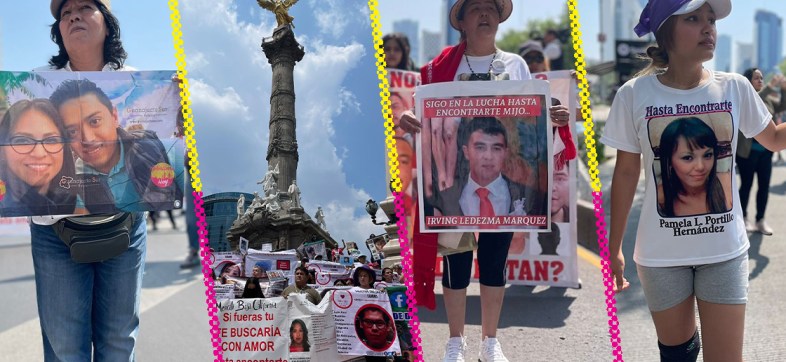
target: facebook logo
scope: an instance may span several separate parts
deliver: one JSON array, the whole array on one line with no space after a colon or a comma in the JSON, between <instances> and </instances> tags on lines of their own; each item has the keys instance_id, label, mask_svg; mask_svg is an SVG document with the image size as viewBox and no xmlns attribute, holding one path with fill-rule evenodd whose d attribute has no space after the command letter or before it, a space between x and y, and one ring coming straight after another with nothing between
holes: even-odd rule
<instances>
[{"instance_id":1,"label":"facebook logo","mask_svg":"<svg viewBox=\"0 0 786 362\"><path fill-rule=\"evenodd\" d=\"M407 298L405 292L394 292L389 295L391 303L392 309L395 311L407 311L408 306L407 305Z\"/></svg>"}]
</instances>

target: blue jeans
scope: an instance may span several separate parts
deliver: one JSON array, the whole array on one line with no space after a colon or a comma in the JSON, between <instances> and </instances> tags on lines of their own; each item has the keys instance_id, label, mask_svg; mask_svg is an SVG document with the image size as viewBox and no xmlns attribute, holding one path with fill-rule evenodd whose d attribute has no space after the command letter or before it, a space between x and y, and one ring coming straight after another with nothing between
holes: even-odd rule
<instances>
[{"instance_id":1,"label":"blue jeans","mask_svg":"<svg viewBox=\"0 0 786 362\"><path fill-rule=\"evenodd\" d=\"M121 255L103 262L82 264L73 262L68 248L55 232L52 226L31 224L32 252L34 265L38 308L46 361L90 361L92 352L95 361L133 361L135 344L139 325L139 302L145 258L147 229L145 213L136 212L130 248Z\"/></svg>"}]
</instances>

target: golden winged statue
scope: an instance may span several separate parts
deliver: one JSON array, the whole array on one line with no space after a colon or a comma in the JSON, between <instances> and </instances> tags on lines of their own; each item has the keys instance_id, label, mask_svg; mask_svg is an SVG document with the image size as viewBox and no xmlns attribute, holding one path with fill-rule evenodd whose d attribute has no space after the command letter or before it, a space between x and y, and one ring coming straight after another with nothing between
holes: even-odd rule
<instances>
[{"instance_id":1,"label":"golden winged statue","mask_svg":"<svg viewBox=\"0 0 786 362\"><path fill-rule=\"evenodd\" d=\"M288 9L295 4L299 0L257 0L258 4L263 8L269 10L275 14L278 26L281 26L286 24L290 24L294 27L293 22L294 18L288 14Z\"/></svg>"}]
</instances>

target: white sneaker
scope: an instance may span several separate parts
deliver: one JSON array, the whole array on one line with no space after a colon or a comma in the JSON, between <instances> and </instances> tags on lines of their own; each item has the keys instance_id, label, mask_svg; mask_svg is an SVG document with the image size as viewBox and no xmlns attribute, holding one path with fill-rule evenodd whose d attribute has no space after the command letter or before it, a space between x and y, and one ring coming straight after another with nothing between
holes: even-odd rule
<instances>
[{"instance_id":1,"label":"white sneaker","mask_svg":"<svg viewBox=\"0 0 786 362\"><path fill-rule=\"evenodd\" d=\"M481 349L479 357L479 362L509 362L502 352L501 346L496 338L485 338L481 344Z\"/></svg>"},{"instance_id":2,"label":"white sneaker","mask_svg":"<svg viewBox=\"0 0 786 362\"><path fill-rule=\"evenodd\" d=\"M466 347L466 340L463 336L461 337L450 337L446 345L446 349L445 353L443 357L443 362L465 362L464 356Z\"/></svg>"},{"instance_id":3,"label":"white sneaker","mask_svg":"<svg viewBox=\"0 0 786 362\"><path fill-rule=\"evenodd\" d=\"M762 234L765 235L772 235L773 233L773 229L766 223L764 219L760 220L756 223L756 230Z\"/></svg>"},{"instance_id":4,"label":"white sneaker","mask_svg":"<svg viewBox=\"0 0 786 362\"><path fill-rule=\"evenodd\" d=\"M750 220L746 218L744 220L745 228L747 232L756 232L758 228L757 227L755 223Z\"/></svg>"}]
</instances>

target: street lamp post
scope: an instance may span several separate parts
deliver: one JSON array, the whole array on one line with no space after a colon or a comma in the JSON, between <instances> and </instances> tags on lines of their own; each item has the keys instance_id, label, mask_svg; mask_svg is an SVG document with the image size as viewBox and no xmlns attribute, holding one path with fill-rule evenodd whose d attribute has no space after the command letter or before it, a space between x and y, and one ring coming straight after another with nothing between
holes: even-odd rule
<instances>
[{"instance_id":1,"label":"street lamp post","mask_svg":"<svg viewBox=\"0 0 786 362\"><path fill-rule=\"evenodd\" d=\"M385 256L382 263L382 267L389 267L402 261L401 252L398 236L398 219L396 215L394 202L395 200L393 196L389 196L378 204L370 198L367 202L365 209L372 219L372 223L376 225L383 225L386 233L388 236L388 241L383 248L383 252ZM389 220L386 222L378 222L376 219L376 214L380 207Z\"/></svg>"}]
</instances>

